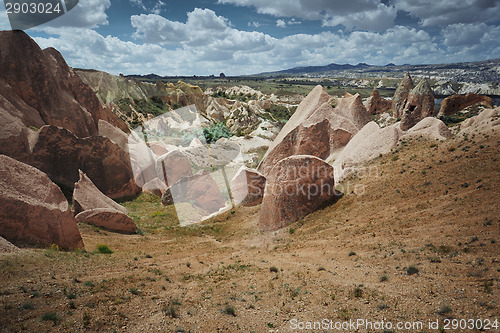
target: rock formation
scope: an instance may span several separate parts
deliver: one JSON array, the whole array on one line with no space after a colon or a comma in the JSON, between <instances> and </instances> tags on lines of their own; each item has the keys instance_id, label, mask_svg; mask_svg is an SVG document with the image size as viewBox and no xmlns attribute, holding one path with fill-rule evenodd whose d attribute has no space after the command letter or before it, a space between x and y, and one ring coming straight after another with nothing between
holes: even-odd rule
<instances>
[{"instance_id":1,"label":"rock formation","mask_svg":"<svg viewBox=\"0 0 500 333\"><path fill-rule=\"evenodd\" d=\"M337 184L350 174L358 171L364 173L364 168L357 169L358 166L377 157L381 154L389 153L397 144L401 133L397 126L393 126L382 128L375 122L370 122L363 127L349 142L338 156L333 162L333 166L335 170L335 179ZM330 159L326 162L332 162Z\"/></svg>"},{"instance_id":2,"label":"rock formation","mask_svg":"<svg viewBox=\"0 0 500 333\"><path fill-rule=\"evenodd\" d=\"M225 201L217 184L208 171L200 171L192 176L183 177L167 189L162 196L162 203L166 205L174 203L177 204L187 202L202 209L209 214L219 211L219 209L225 206Z\"/></svg>"},{"instance_id":3,"label":"rock formation","mask_svg":"<svg viewBox=\"0 0 500 333\"><path fill-rule=\"evenodd\" d=\"M460 126L460 135L469 135L475 133L487 133L493 131L498 131L500 123L500 107L493 109L487 109L478 114L478 115L465 120Z\"/></svg>"},{"instance_id":4,"label":"rock formation","mask_svg":"<svg viewBox=\"0 0 500 333\"><path fill-rule=\"evenodd\" d=\"M369 120L369 116L363 105L359 95L337 99L335 108L331 107L332 99L320 86L316 86L306 98L301 102L296 111L277 136L264 156L258 168L265 177L272 167L282 159L294 155L302 154L315 156L325 159L330 155L338 153L349 141L353 135L359 131Z\"/></svg>"},{"instance_id":5,"label":"rock formation","mask_svg":"<svg viewBox=\"0 0 500 333\"><path fill-rule=\"evenodd\" d=\"M2 237L0 235L0 254L3 253L9 253L16 252L20 251L20 249Z\"/></svg>"},{"instance_id":6,"label":"rock formation","mask_svg":"<svg viewBox=\"0 0 500 333\"><path fill-rule=\"evenodd\" d=\"M120 147L107 138L99 136L79 138L64 128L46 125L41 128L34 139L32 149L33 165L46 173L55 182L72 188L79 178L78 169L82 170L104 194L112 198L137 195L141 189L134 183L129 154L125 153Z\"/></svg>"},{"instance_id":7,"label":"rock formation","mask_svg":"<svg viewBox=\"0 0 500 333\"><path fill-rule=\"evenodd\" d=\"M379 93L377 89L374 89L370 97L367 99L366 104L366 108L369 114L377 114L385 112L391 109L392 104L391 101L389 101L383 98L381 98Z\"/></svg>"},{"instance_id":8,"label":"rock formation","mask_svg":"<svg viewBox=\"0 0 500 333\"><path fill-rule=\"evenodd\" d=\"M304 217L320 208L336 201L339 197L334 187L334 171L333 167L324 161L314 156L306 155L299 155L285 158L278 162L268 174L259 220L259 226L261 230L270 231L276 230L286 226Z\"/></svg>"},{"instance_id":9,"label":"rock formation","mask_svg":"<svg viewBox=\"0 0 500 333\"><path fill-rule=\"evenodd\" d=\"M137 227L133 220L128 216L122 212L114 209L104 208L95 208L97 209L86 210L76 215L75 218L78 223L84 223L96 226L101 227L110 231L122 233L132 234L137 232Z\"/></svg>"},{"instance_id":10,"label":"rock formation","mask_svg":"<svg viewBox=\"0 0 500 333\"><path fill-rule=\"evenodd\" d=\"M161 197L166 190L167 190L167 186L166 185L163 181L158 178L153 178L155 179L151 180L142 186L142 191L144 192L148 192L154 195Z\"/></svg>"},{"instance_id":11,"label":"rock formation","mask_svg":"<svg viewBox=\"0 0 500 333\"><path fill-rule=\"evenodd\" d=\"M123 131L119 128L114 126L103 120L99 120L98 125L98 134L109 139L114 143L118 145L124 152L128 152L128 134Z\"/></svg>"},{"instance_id":12,"label":"rock formation","mask_svg":"<svg viewBox=\"0 0 500 333\"><path fill-rule=\"evenodd\" d=\"M73 209L74 215L76 215L83 211L101 208L113 209L121 212L127 215L127 209L105 195L103 194L83 172L79 169L79 181L74 185L73 198Z\"/></svg>"},{"instance_id":13,"label":"rock formation","mask_svg":"<svg viewBox=\"0 0 500 333\"><path fill-rule=\"evenodd\" d=\"M406 132L403 137L404 138L422 137L433 140L445 140L453 136L451 132L445 124L440 120L436 118L432 117L426 117L420 121Z\"/></svg>"},{"instance_id":14,"label":"rock formation","mask_svg":"<svg viewBox=\"0 0 500 333\"><path fill-rule=\"evenodd\" d=\"M404 107L400 127L403 130L407 130L424 118L433 116L435 110L434 97L433 92L426 78L424 78L418 83L416 87L412 89L408 96L408 99Z\"/></svg>"},{"instance_id":15,"label":"rock formation","mask_svg":"<svg viewBox=\"0 0 500 333\"><path fill-rule=\"evenodd\" d=\"M450 96L444 99L441 104L440 109L437 115L438 118L446 115L450 115L456 113L465 108L473 105L478 104L483 105L491 109L493 105L493 101L490 97L473 93L468 93L465 95L456 95Z\"/></svg>"},{"instance_id":16,"label":"rock formation","mask_svg":"<svg viewBox=\"0 0 500 333\"><path fill-rule=\"evenodd\" d=\"M231 181L230 186L234 202L243 206L249 207L261 204L263 198L266 181L265 177L257 171L242 166L237 172Z\"/></svg>"},{"instance_id":17,"label":"rock formation","mask_svg":"<svg viewBox=\"0 0 500 333\"><path fill-rule=\"evenodd\" d=\"M162 179L167 186L167 187L174 184L182 178L187 177L192 175L192 170L191 165L189 160L182 152L178 151L172 151L158 158L156 166L156 171L158 175L162 175Z\"/></svg>"},{"instance_id":18,"label":"rock formation","mask_svg":"<svg viewBox=\"0 0 500 333\"><path fill-rule=\"evenodd\" d=\"M396 90L392 100L392 113L395 118L401 118L403 115L403 110L407 102L409 93L414 87L413 81L409 73L406 73Z\"/></svg>"},{"instance_id":19,"label":"rock formation","mask_svg":"<svg viewBox=\"0 0 500 333\"><path fill-rule=\"evenodd\" d=\"M31 245L50 246L54 244L65 249L83 248L84 245L68 203L59 188L42 172L35 168L4 155L0 155L0 208L0 235L9 241L17 245L27 244Z\"/></svg>"}]
</instances>

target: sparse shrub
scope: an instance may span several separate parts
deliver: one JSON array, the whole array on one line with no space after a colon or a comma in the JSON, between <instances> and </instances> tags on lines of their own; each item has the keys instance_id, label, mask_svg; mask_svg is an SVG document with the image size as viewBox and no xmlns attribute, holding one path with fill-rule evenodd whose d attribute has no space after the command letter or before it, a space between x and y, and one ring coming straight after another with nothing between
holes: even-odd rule
<instances>
[{"instance_id":1,"label":"sparse shrub","mask_svg":"<svg viewBox=\"0 0 500 333\"><path fill-rule=\"evenodd\" d=\"M363 291L361 287L359 286L355 288L353 292L354 296L354 297L359 298L363 296Z\"/></svg>"},{"instance_id":2,"label":"sparse shrub","mask_svg":"<svg viewBox=\"0 0 500 333\"><path fill-rule=\"evenodd\" d=\"M52 321L55 326L57 324L59 320L59 316L54 312L47 312L43 314L42 315L40 319L42 321Z\"/></svg>"},{"instance_id":3,"label":"sparse shrub","mask_svg":"<svg viewBox=\"0 0 500 333\"><path fill-rule=\"evenodd\" d=\"M270 272L278 273L276 272L278 272L278 268L274 266L271 266L270 268Z\"/></svg>"},{"instance_id":4,"label":"sparse shrub","mask_svg":"<svg viewBox=\"0 0 500 333\"><path fill-rule=\"evenodd\" d=\"M203 130L203 134L207 143L211 143L215 142L221 138L230 138L231 134L229 130L225 124L221 122L220 123L214 124L211 125L210 128L204 128Z\"/></svg>"},{"instance_id":5,"label":"sparse shrub","mask_svg":"<svg viewBox=\"0 0 500 333\"><path fill-rule=\"evenodd\" d=\"M290 228L289 230L289 234L294 234L295 230L294 228Z\"/></svg>"},{"instance_id":6,"label":"sparse shrub","mask_svg":"<svg viewBox=\"0 0 500 333\"><path fill-rule=\"evenodd\" d=\"M399 158L399 156L397 155L394 156L390 159L393 161L397 161Z\"/></svg>"},{"instance_id":7,"label":"sparse shrub","mask_svg":"<svg viewBox=\"0 0 500 333\"><path fill-rule=\"evenodd\" d=\"M380 282L384 282L388 280L388 276L385 274L380 277Z\"/></svg>"},{"instance_id":8,"label":"sparse shrub","mask_svg":"<svg viewBox=\"0 0 500 333\"><path fill-rule=\"evenodd\" d=\"M384 303L385 304L380 304L376 307L380 310L383 310L389 308L389 307L388 305Z\"/></svg>"},{"instance_id":9,"label":"sparse shrub","mask_svg":"<svg viewBox=\"0 0 500 333\"><path fill-rule=\"evenodd\" d=\"M449 313L453 312L452 311L451 307L447 304L443 304L437 312L439 315L443 315Z\"/></svg>"},{"instance_id":10,"label":"sparse shrub","mask_svg":"<svg viewBox=\"0 0 500 333\"><path fill-rule=\"evenodd\" d=\"M410 266L406 269L407 275L411 275L419 273L419 269L413 265Z\"/></svg>"},{"instance_id":11,"label":"sparse shrub","mask_svg":"<svg viewBox=\"0 0 500 333\"><path fill-rule=\"evenodd\" d=\"M228 315L235 316L236 316L235 308L233 306L227 305L224 310L223 312Z\"/></svg>"},{"instance_id":12,"label":"sparse shrub","mask_svg":"<svg viewBox=\"0 0 500 333\"><path fill-rule=\"evenodd\" d=\"M352 251L350 251L348 255L351 256L357 255L356 254L356 252Z\"/></svg>"},{"instance_id":13,"label":"sparse shrub","mask_svg":"<svg viewBox=\"0 0 500 333\"><path fill-rule=\"evenodd\" d=\"M323 266L319 266L321 267L318 267L318 271L325 271L326 270Z\"/></svg>"},{"instance_id":14,"label":"sparse shrub","mask_svg":"<svg viewBox=\"0 0 500 333\"><path fill-rule=\"evenodd\" d=\"M140 291L136 288L131 288L130 287L129 292L134 295L139 295L140 293Z\"/></svg>"},{"instance_id":15,"label":"sparse shrub","mask_svg":"<svg viewBox=\"0 0 500 333\"><path fill-rule=\"evenodd\" d=\"M102 254L111 254L114 252L107 246L109 245L102 244L98 244L97 247L97 251Z\"/></svg>"},{"instance_id":16,"label":"sparse shrub","mask_svg":"<svg viewBox=\"0 0 500 333\"><path fill-rule=\"evenodd\" d=\"M31 303L25 303L21 305L21 309L26 310L32 310L34 309L34 305Z\"/></svg>"}]
</instances>

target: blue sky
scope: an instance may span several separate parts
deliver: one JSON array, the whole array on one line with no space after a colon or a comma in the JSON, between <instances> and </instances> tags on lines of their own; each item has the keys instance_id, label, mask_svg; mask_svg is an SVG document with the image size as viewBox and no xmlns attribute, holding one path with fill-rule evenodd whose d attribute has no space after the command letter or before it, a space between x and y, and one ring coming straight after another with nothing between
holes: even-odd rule
<instances>
[{"instance_id":1,"label":"blue sky","mask_svg":"<svg viewBox=\"0 0 500 333\"><path fill-rule=\"evenodd\" d=\"M333 62L355 64L361 62L382 65L389 63L404 64L442 63L483 60L500 57L500 0L465 0L458 2L450 0L252 0L80 0L79 4L67 14L53 21L26 31L42 48L54 47L61 52L70 66L103 70L114 74L207 75L223 72L227 75L251 74L309 65L325 65ZM10 29L4 8L0 5L0 29Z\"/></svg>"}]
</instances>

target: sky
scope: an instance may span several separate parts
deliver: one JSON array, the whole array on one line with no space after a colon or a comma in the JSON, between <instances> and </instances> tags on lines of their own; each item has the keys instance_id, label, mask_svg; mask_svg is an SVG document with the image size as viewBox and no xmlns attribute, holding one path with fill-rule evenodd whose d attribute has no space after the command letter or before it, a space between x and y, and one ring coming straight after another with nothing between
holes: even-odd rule
<instances>
[{"instance_id":1,"label":"sky","mask_svg":"<svg viewBox=\"0 0 500 333\"><path fill-rule=\"evenodd\" d=\"M204 75L244 75L314 65L367 63L376 65L395 64L428 64L486 60L500 57L500 0L287 0L80 0L75 8L59 18L26 31L42 48L53 47L60 51L70 66L102 70L113 74ZM10 30L4 6L0 5L0 30Z\"/></svg>"}]
</instances>

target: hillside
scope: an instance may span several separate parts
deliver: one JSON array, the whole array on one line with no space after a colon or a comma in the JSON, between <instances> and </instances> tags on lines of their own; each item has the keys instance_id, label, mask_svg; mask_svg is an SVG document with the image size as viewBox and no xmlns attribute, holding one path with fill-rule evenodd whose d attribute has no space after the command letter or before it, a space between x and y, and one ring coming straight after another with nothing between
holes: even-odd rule
<instances>
[{"instance_id":1,"label":"hillside","mask_svg":"<svg viewBox=\"0 0 500 333\"><path fill-rule=\"evenodd\" d=\"M499 281L499 258L498 179L499 133L458 138L439 143L417 139L402 142L395 151L373 161L369 166L378 169L377 176L345 181L345 196L336 204L316 212L278 232L260 233L257 227L259 207L237 209L199 226L184 228L175 225L170 207L162 207L154 197L143 195L136 201L125 204L145 235L125 236L83 225L79 226L88 251L66 252L39 249L1 255L0 326L7 331L29 330L50 331L121 331L136 332L155 330L203 332L266 331L273 329L290 332L289 321L294 318L302 321L327 319L335 321L363 318L396 322L439 320L442 327L444 318L494 318L498 315ZM107 244L115 253L103 254L93 251L98 244ZM365 193L358 195L352 194L355 185L364 185ZM423 328L423 332L436 331Z\"/></svg>"}]
</instances>

